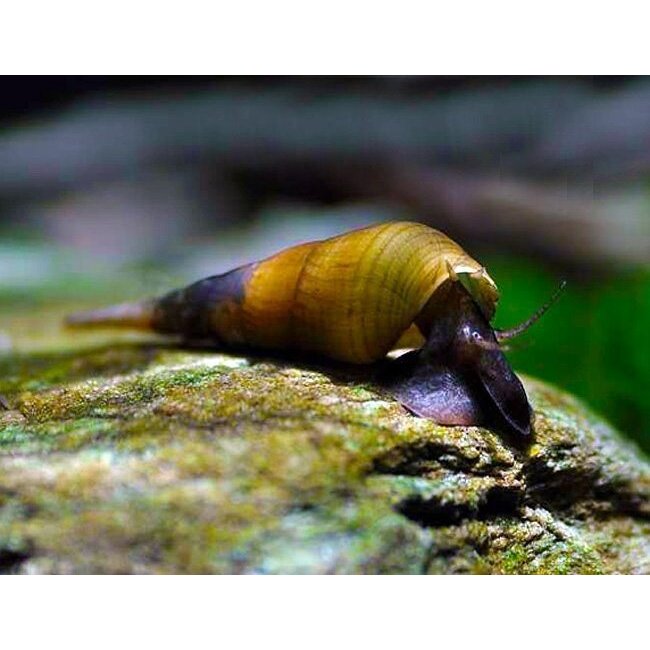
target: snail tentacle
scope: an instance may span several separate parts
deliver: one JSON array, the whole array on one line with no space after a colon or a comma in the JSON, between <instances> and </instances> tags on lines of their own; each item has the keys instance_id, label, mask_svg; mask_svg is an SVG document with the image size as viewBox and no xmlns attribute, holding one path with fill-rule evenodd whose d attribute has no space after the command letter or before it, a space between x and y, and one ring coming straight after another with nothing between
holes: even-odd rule
<instances>
[{"instance_id":1,"label":"snail tentacle","mask_svg":"<svg viewBox=\"0 0 650 650\"><path fill-rule=\"evenodd\" d=\"M495 335L498 342L505 341L516 337L520 335L530 328L534 324L555 304L565 289L567 283L563 280L548 301L527 319L521 323L511 328L504 330L495 330Z\"/></svg>"}]
</instances>

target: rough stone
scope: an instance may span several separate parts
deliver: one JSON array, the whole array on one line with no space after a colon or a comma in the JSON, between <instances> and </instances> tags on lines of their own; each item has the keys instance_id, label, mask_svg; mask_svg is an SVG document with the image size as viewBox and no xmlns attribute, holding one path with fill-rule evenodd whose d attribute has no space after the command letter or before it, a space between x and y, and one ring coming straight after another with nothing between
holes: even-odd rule
<instances>
[{"instance_id":1,"label":"rough stone","mask_svg":"<svg viewBox=\"0 0 650 650\"><path fill-rule=\"evenodd\" d=\"M157 343L121 342L46 352L9 352L0 361L0 520L0 572L27 573L642 573L650 572L650 467L640 452L572 397L551 386L524 378L535 412L535 440L526 447L479 427L443 427L413 416L371 384L362 371L180 348Z\"/></svg>"}]
</instances>

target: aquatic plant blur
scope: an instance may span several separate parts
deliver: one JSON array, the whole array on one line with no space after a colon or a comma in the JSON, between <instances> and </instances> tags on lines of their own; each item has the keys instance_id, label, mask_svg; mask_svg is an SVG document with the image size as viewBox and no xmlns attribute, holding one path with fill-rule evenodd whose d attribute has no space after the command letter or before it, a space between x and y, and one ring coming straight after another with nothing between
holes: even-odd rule
<instances>
[{"instance_id":1,"label":"aquatic plant blur","mask_svg":"<svg viewBox=\"0 0 650 650\"><path fill-rule=\"evenodd\" d=\"M509 356L515 368L563 387L579 396L597 412L608 418L620 429L650 451L650 402L647 397L650 381L650 272L641 270L615 274L607 278L597 277L591 282L570 279L564 296L537 325L513 344ZM504 327L519 320L545 301L557 285L558 272L515 258L487 259L502 292L502 299L496 322Z\"/></svg>"}]
</instances>

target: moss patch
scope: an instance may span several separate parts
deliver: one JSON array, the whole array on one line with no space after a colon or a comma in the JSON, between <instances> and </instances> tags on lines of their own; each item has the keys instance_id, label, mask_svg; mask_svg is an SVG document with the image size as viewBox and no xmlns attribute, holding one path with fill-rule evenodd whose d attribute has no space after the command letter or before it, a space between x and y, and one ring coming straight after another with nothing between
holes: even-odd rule
<instances>
[{"instance_id":1,"label":"moss patch","mask_svg":"<svg viewBox=\"0 0 650 650\"><path fill-rule=\"evenodd\" d=\"M643 457L575 399L547 385L525 380L536 414L536 441L527 449L516 449L493 432L475 427L441 427L412 415L377 391L358 373L228 355L216 352L182 350L163 345L105 342L89 348L86 341L66 352L7 354L1 361L0 391L9 410L0 411L0 553L2 570L11 572L198 573L579 573L647 572L650 555L650 473Z\"/></svg>"}]
</instances>

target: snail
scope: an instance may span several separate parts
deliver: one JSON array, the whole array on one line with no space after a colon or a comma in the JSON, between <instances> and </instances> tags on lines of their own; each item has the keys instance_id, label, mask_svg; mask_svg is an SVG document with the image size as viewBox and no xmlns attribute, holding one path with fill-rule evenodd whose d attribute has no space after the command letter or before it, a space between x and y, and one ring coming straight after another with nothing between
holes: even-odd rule
<instances>
[{"instance_id":1,"label":"snail","mask_svg":"<svg viewBox=\"0 0 650 650\"><path fill-rule=\"evenodd\" d=\"M245 347L281 351L300 351L352 364L385 363L378 381L413 413L446 425L488 423L527 437L531 430L531 409L523 386L510 367L499 345L501 341L519 334L540 316L548 305L521 326L508 331L495 331L490 325L498 299L498 289L484 267L444 234L420 223L390 221L326 239L293 246L270 257L200 281L155 299L74 314L66 320L71 327L112 326L135 328L182 336L187 341L208 341L220 347ZM393 361L385 361L388 351L407 346L417 349Z\"/></svg>"}]
</instances>

